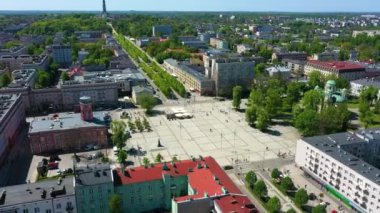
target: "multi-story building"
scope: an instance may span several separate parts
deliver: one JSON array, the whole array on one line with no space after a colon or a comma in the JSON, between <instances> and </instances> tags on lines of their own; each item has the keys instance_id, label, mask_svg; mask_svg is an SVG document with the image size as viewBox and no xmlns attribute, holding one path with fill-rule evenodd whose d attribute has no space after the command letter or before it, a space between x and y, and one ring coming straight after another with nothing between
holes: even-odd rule
<instances>
[{"instance_id":1,"label":"multi-story building","mask_svg":"<svg viewBox=\"0 0 380 213\"><path fill-rule=\"evenodd\" d=\"M35 154L47 153L55 151L66 151L76 149L80 149L87 145L98 145L99 147L103 147L107 145L107 121L108 123L107 115L102 112L93 113L92 109L91 98L85 96L80 99L80 107L81 113L67 113L55 114L44 117L37 117L30 123L29 134L29 142L32 153Z\"/></svg>"},{"instance_id":2,"label":"multi-story building","mask_svg":"<svg viewBox=\"0 0 380 213\"><path fill-rule=\"evenodd\" d=\"M210 38L210 45L218 49L229 49L229 46L227 41L217 38Z\"/></svg>"},{"instance_id":3,"label":"multi-story building","mask_svg":"<svg viewBox=\"0 0 380 213\"><path fill-rule=\"evenodd\" d=\"M59 64L60 66L64 67L68 67L72 65L72 48L70 45L66 45L57 44L53 45L52 46L52 56L55 62Z\"/></svg>"},{"instance_id":4,"label":"multi-story building","mask_svg":"<svg viewBox=\"0 0 380 213\"><path fill-rule=\"evenodd\" d=\"M252 50L253 48L250 46L246 44L240 44L238 45L237 46L237 53L242 54L243 54Z\"/></svg>"},{"instance_id":5,"label":"multi-story building","mask_svg":"<svg viewBox=\"0 0 380 213\"><path fill-rule=\"evenodd\" d=\"M380 30L363 30L361 31L353 31L352 37L354 37L354 38L358 36L358 35L365 34L370 37L374 37L378 35L380 35Z\"/></svg>"},{"instance_id":6,"label":"multi-story building","mask_svg":"<svg viewBox=\"0 0 380 213\"><path fill-rule=\"evenodd\" d=\"M364 67L362 65L350 62L338 61L329 61L331 62L317 61L312 60L307 62L304 69L305 69L305 75L309 75L311 72L315 71L319 72L325 76L331 75L335 75L338 77L344 78L348 80L352 80L359 79L363 77L364 77L366 71Z\"/></svg>"},{"instance_id":7,"label":"multi-story building","mask_svg":"<svg viewBox=\"0 0 380 213\"><path fill-rule=\"evenodd\" d=\"M22 68L22 64L28 63L32 63L33 59L30 55L14 55L16 56L8 55L4 55L0 57L0 63L2 63L11 71Z\"/></svg>"},{"instance_id":8,"label":"multi-story building","mask_svg":"<svg viewBox=\"0 0 380 213\"><path fill-rule=\"evenodd\" d=\"M199 39L203 42L207 44L211 43L210 42L211 37L212 38L216 38L216 33L212 32L205 32L207 33L202 33L198 35Z\"/></svg>"},{"instance_id":9,"label":"multi-story building","mask_svg":"<svg viewBox=\"0 0 380 213\"><path fill-rule=\"evenodd\" d=\"M270 67L266 69L270 76L280 76L285 80L290 79L291 75L291 72L289 68L281 66L273 66L271 67Z\"/></svg>"},{"instance_id":10,"label":"multi-story building","mask_svg":"<svg viewBox=\"0 0 380 213\"><path fill-rule=\"evenodd\" d=\"M119 194L122 198L122 209L126 212L130 213L147 212L161 212L170 211L174 213L213 212L256 212L255 207L246 196L241 193L241 192L223 170L212 157L199 158L201 159L185 160L176 162L159 164L153 166L122 169L115 169L115 193Z\"/></svg>"},{"instance_id":11,"label":"multi-story building","mask_svg":"<svg viewBox=\"0 0 380 213\"><path fill-rule=\"evenodd\" d=\"M34 69L22 69L18 70L14 70L12 73L12 77L13 81L7 86L10 88L20 88L33 87L36 79L36 70Z\"/></svg>"},{"instance_id":12,"label":"multi-story building","mask_svg":"<svg viewBox=\"0 0 380 213\"><path fill-rule=\"evenodd\" d=\"M282 61L284 59L301 60L306 61L308 56L307 53L299 52L274 52L272 55L272 61L276 60L278 61Z\"/></svg>"},{"instance_id":13,"label":"multi-story building","mask_svg":"<svg viewBox=\"0 0 380 213\"><path fill-rule=\"evenodd\" d=\"M340 133L329 135L306 138L298 140L295 162L298 166L321 184L330 192L344 202L360 212L373 213L380 211L380 173L378 157L380 150L380 129L370 129L353 132Z\"/></svg>"},{"instance_id":14,"label":"multi-story building","mask_svg":"<svg viewBox=\"0 0 380 213\"><path fill-rule=\"evenodd\" d=\"M350 91L352 96L359 97L362 91L367 88L371 86L379 90L378 97L380 97L380 79L378 78L369 78L371 79L366 78L365 79L361 79L350 81Z\"/></svg>"},{"instance_id":15,"label":"multi-story building","mask_svg":"<svg viewBox=\"0 0 380 213\"><path fill-rule=\"evenodd\" d=\"M19 95L0 95L0 166L5 161L6 161L9 151L14 144L17 138L18 134L25 123L25 111L21 96Z\"/></svg>"},{"instance_id":16,"label":"multi-story building","mask_svg":"<svg viewBox=\"0 0 380 213\"><path fill-rule=\"evenodd\" d=\"M136 105L140 105L141 103L141 98L145 96L148 96L153 97L154 93L152 88L150 88L142 86L136 86L132 87L132 100Z\"/></svg>"},{"instance_id":17,"label":"multi-story building","mask_svg":"<svg viewBox=\"0 0 380 213\"><path fill-rule=\"evenodd\" d=\"M167 37L171 35L172 33L172 27L167 25L156 25L152 27L152 31L153 37Z\"/></svg>"},{"instance_id":18,"label":"multi-story building","mask_svg":"<svg viewBox=\"0 0 380 213\"><path fill-rule=\"evenodd\" d=\"M11 56L16 56L23 55L27 54L27 50L26 46L20 45L22 46L17 46L7 49L0 49L0 56L6 56L4 55Z\"/></svg>"},{"instance_id":19,"label":"multi-story building","mask_svg":"<svg viewBox=\"0 0 380 213\"><path fill-rule=\"evenodd\" d=\"M299 77L303 75L304 75L304 67L306 63L306 61L301 60L283 59L282 62L286 66L291 70L291 74L294 76L298 76Z\"/></svg>"},{"instance_id":20,"label":"multi-story building","mask_svg":"<svg viewBox=\"0 0 380 213\"><path fill-rule=\"evenodd\" d=\"M78 212L73 185L75 179L71 177L67 177L60 180L45 180L33 183L17 185L0 188L0 212L34 213L76 213Z\"/></svg>"},{"instance_id":21,"label":"multi-story building","mask_svg":"<svg viewBox=\"0 0 380 213\"><path fill-rule=\"evenodd\" d=\"M88 165L81 165L75 166L75 180L74 185L77 205L78 205L77 213L106 213L110 212L108 203L110 199L114 193L114 182L113 173L109 164L92 164Z\"/></svg>"},{"instance_id":22,"label":"multi-story building","mask_svg":"<svg viewBox=\"0 0 380 213\"><path fill-rule=\"evenodd\" d=\"M254 69L256 62L259 59L253 58L249 58L239 57L232 58L222 58L212 59L211 67L210 72L210 78L215 81L215 91L216 95L221 96L231 96L233 87L238 85L242 86L243 90L249 90L252 84L254 76Z\"/></svg>"},{"instance_id":23,"label":"multi-story building","mask_svg":"<svg viewBox=\"0 0 380 213\"><path fill-rule=\"evenodd\" d=\"M313 60L322 61L334 61L338 60L338 53L336 52L324 52L322 53L317 53L313 55Z\"/></svg>"},{"instance_id":24,"label":"multi-story building","mask_svg":"<svg viewBox=\"0 0 380 213\"><path fill-rule=\"evenodd\" d=\"M101 31L77 31L73 33L75 34L75 36L80 40L78 41L85 42L96 42L101 39L103 34L102 33Z\"/></svg>"},{"instance_id":25,"label":"multi-story building","mask_svg":"<svg viewBox=\"0 0 380 213\"><path fill-rule=\"evenodd\" d=\"M32 61L30 62L26 62L21 64L21 68L24 69L30 69L41 70L48 71L49 65L49 57L46 55L41 55L37 56L32 56Z\"/></svg>"},{"instance_id":26,"label":"multi-story building","mask_svg":"<svg viewBox=\"0 0 380 213\"><path fill-rule=\"evenodd\" d=\"M203 74L191 68L184 63L176 61L177 60L172 59L168 59L166 60L165 60L163 65L168 72L169 72L176 77L187 87L191 90L199 92L202 95L211 95L215 94L215 82L212 80L208 78Z\"/></svg>"}]
</instances>

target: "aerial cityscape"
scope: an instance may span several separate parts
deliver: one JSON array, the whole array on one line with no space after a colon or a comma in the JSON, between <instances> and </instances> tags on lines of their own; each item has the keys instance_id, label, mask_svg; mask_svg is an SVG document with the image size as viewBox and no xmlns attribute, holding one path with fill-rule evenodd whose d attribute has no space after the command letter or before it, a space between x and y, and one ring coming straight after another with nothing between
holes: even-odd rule
<instances>
[{"instance_id":1,"label":"aerial cityscape","mask_svg":"<svg viewBox=\"0 0 380 213\"><path fill-rule=\"evenodd\" d=\"M251 213L380 213L380 11L380 2L365 0L330 1L324 0L306 3L299 0L215 1L207 0L182 1L164 0L160 4L152 0L130 1L105 0L61 1L28 0L4 1L0 2L0 213Z\"/></svg>"}]
</instances>

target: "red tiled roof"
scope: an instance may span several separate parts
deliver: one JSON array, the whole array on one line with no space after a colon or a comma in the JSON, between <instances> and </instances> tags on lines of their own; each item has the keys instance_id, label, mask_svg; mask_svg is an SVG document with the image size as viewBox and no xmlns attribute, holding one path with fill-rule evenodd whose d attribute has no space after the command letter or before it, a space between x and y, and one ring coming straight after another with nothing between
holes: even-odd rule
<instances>
[{"instance_id":1,"label":"red tiled roof","mask_svg":"<svg viewBox=\"0 0 380 213\"><path fill-rule=\"evenodd\" d=\"M222 197L218 199L214 200L215 205L221 209L223 213L224 212L231 213L229 212L240 213L245 213L258 212L255 207L246 196L242 195L230 195L228 196Z\"/></svg>"},{"instance_id":2,"label":"red tiled roof","mask_svg":"<svg viewBox=\"0 0 380 213\"><path fill-rule=\"evenodd\" d=\"M365 69L363 66L355 63L342 61L323 61L312 60L308 61L308 64L311 65L321 66L330 69L335 69L338 71L355 71L360 70L364 71Z\"/></svg>"},{"instance_id":3,"label":"red tiled roof","mask_svg":"<svg viewBox=\"0 0 380 213\"><path fill-rule=\"evenodd\" d=\"M173 176L188 176L188 184L196 191L195 195L184 196L175 198L175 202L182 202L190 199L197 199L205 197L206 192L210 197L221 196L224 198L218 198L219 208L223 208L223 212L232 212L227 209L235 209L238 205L240 210L235 212L250 212L248 206L246 209L241 207L246 205L252 207L253 205L246 196L242 195L237 196L227 195L222 191L224 187L228 193L235 194L242 194L238 187L233 182L215 160L213 157L206 157L201 160L184 160L175 163L175 167L170 163L166 163L166 171L163 168L165 164L158 164L153 167L146 168L142 166L140 167L125 170L125 174L119 169L115 170L117 176L120 178L121 184L125 185L145 182L157 180L161 180L163 178L163 174L167 174ZM231 201L236 200L235 203ZM200 163L201 167L198 168Z\"/></svg>"}]
</instances>

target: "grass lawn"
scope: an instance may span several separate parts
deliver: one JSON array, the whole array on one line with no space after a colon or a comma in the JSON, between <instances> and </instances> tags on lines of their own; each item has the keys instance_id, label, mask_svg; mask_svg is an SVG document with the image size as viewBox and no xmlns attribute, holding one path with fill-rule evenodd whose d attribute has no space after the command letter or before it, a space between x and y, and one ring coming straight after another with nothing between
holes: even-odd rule
<instances>
[{"instance_id":1,"label":"grass lawn","mask_svg":"<svg viewBox=\"0 0 380 213\"><path fill-rule=\"evenodd\" d=\"M359 108L359 100L357 99L350 99L347 103L348 108L354 109L355 108Z\"/></svg>"}]
</instances>

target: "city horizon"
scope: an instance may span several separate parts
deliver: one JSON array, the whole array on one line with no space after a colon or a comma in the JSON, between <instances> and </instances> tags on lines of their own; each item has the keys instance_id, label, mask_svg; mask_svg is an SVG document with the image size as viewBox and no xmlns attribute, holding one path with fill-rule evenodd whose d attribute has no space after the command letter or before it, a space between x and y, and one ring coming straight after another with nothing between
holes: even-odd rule
<instances>
[{"instance_id":1,"label":"city horizon","mask_svg":"<svg viewBox=\"0 0 380 213\"><path fill-rule=\"evenodd\" d=\"M268 1L257 0L249 4L243 0L238 0L231 2L224 0L217 2L196 0L189 2L182 2L178 3L173 0L165 0L159 5L153 4L152 0L144 0L136 2L127 2L121 3L115 0L106 1L108 11L123 12L131 11L150 12L270 12L303 13L330 13L334 12L343 13L379 13L380 2L375 2L368 0L359 1L349 0L343 4L337 1L333 1L323 0L305 5L301 0L290 0L279 2L275 0L266 0ZM68 0L63 2L47 2L44 0L34 0L30 1L22 0L16 2L4 0L0 4L1 11L71 11L90 12L101 11L101 1L97 2L86 0L80 2L76 2L72 0ZM77 10L72 8L87 8L84 10ZM20 10L20 5L24 6Z\"/></svg>"}]
</instances>

